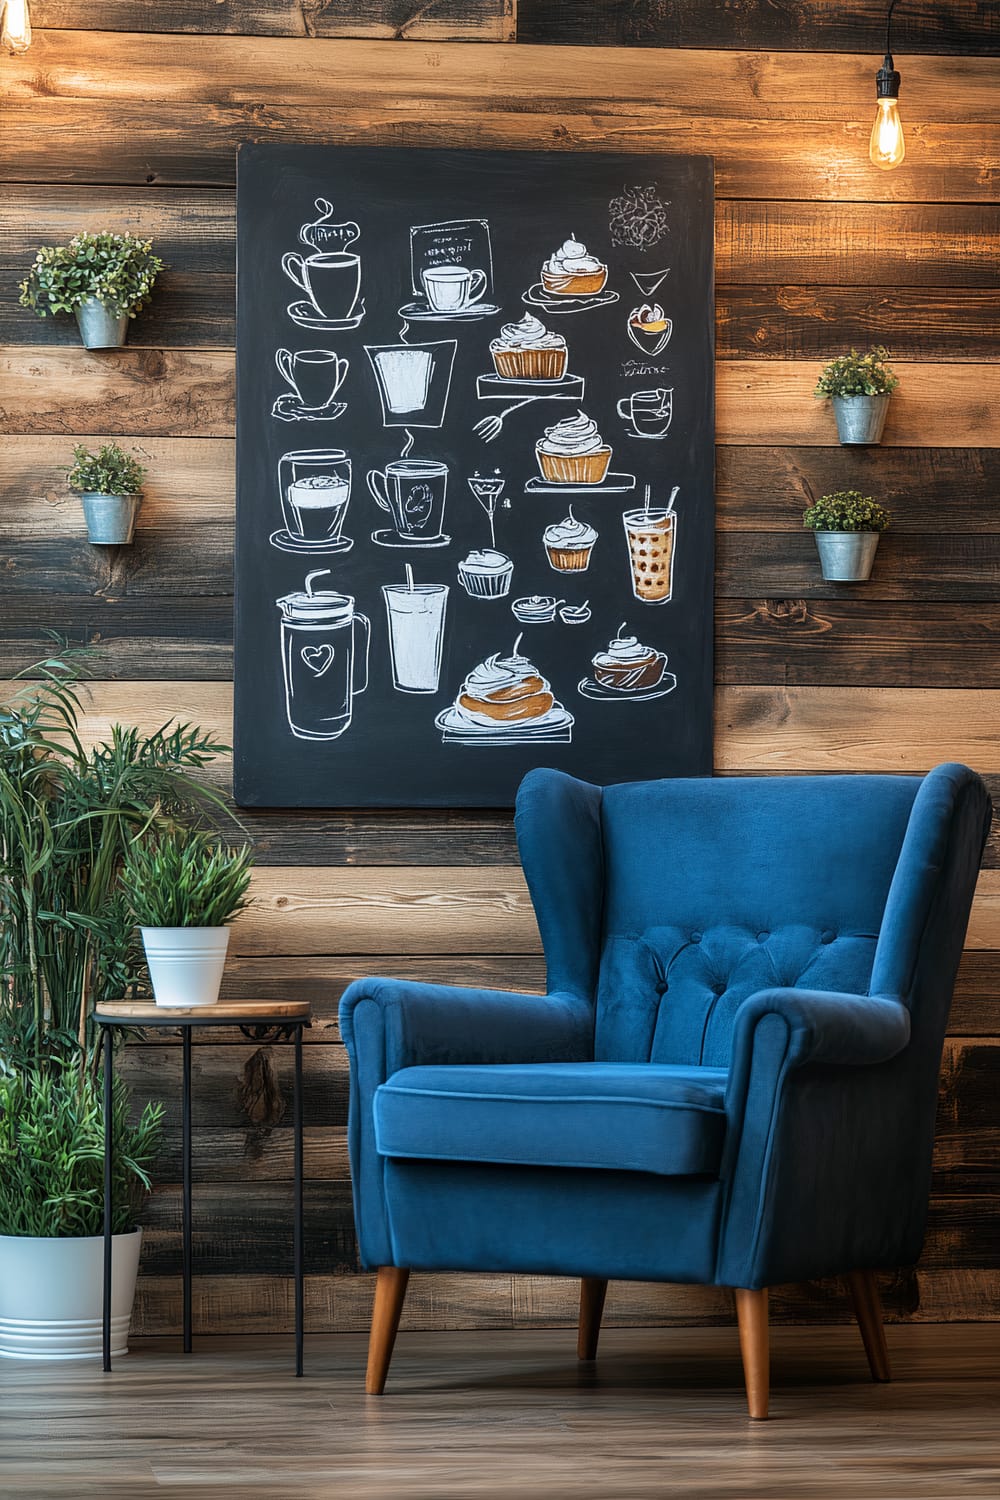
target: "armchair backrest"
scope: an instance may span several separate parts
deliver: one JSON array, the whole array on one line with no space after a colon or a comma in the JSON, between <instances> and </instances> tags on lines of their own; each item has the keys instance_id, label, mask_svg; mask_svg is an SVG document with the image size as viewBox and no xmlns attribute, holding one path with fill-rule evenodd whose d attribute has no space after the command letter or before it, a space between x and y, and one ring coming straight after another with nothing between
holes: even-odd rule
<instances>
[{"instance_id":1,"label":"armchair backrest","mask_svg":"<svg viewBox=\"0 0 1000 1500\"><path fill-rule=\"evenodd\" d=\"M981 780L963 766L941 766L927 777L857 776L687 779L594 787L558 772L536 770L525 779L518 798L517 835L548 961L550 988L585 995L594 1005L596 1059L728 1066L734 1015L745 998L762 988L796 986L829 991L894 994L907 1001L920 985L939 996L946 1016L989 814L989 800ZM931 919L957 930L943 956L920 955ZM962 819L965 853L941 890L946 852Z\"/></svg>"}]
</instances>

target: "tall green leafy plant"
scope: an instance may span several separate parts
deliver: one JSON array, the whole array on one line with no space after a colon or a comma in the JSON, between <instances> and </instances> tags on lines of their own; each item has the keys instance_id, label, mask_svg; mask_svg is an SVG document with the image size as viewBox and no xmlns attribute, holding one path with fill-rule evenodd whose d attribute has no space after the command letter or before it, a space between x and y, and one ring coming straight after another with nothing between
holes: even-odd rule
<instances>
[{"instance_id":1,"label":"tall green leafy plant","mask_svg":"<svg viewBox=\"0 0 1000 1500\"><path fill-rule=\"evenodd\" d=\"M0 1089L0 1176L11 1188L0 1188L0 1233L34 1233L23 1225L54 1224L56 1233L82 1233L81 1224L93 1224L94 1152L104 1142L98 1107L96 1002L138 992L145 980L145 963L119 877L125 853L135 837L162 835L166 830L212 828L227 814L223 799L196 775L227 746L190 724L166 724L148 733L116 724L97 745L87 746L82 738L79 658L53 656L24 674L32 679L0 710ZM114 1128L125 1175L115 1192L114 1214L129 1217L134 1194L145 1184L158 1115L147 1109L136 1126L127 1125L127 1091L119 1083Z\"/></svg>"}]
</instances>

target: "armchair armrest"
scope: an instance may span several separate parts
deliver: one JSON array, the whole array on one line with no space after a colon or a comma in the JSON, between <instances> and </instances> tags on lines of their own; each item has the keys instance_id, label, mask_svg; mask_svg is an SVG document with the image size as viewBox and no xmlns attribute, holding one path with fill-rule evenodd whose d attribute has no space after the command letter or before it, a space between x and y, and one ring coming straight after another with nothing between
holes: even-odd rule
<instances>
[{"instance_id":1,"label":"armchair armrest","mask_svg":"<svg viewBox=\"0 0 1000 1500\"><path fill-rule=\"evenodd\" d=\"M590 1004L571 994L536 995L369 977L351 983L340 1001L341 1033L354 1062L371 1053L379 1059L379 1083L400 1068L418 1064L501 1063L586 1060L593 1052L593 1019Z\"/></svg>"},{"instance_id":2,"label":"armchair armrest","mask_svg":"<svg viewBox=\"0 0 1000 1500\"><path fill-rule=\"evenodd\" d=\"M755 1286L847 1269L852 1219L847 1204L889 1198L882 1181L892 1162L901 1119L896 1088L888 1085L884 1070L906 1048L910 1037L910 1011L895 997L778 988L756 992L739 1007L734 1027L733 1055L726 1097L728 1128L721 1175L728 1182L719 1263L720 1280L732 1285Z\"/></svg>"},{"instance_id":3,"label":"armchair armrest","mask_svg":"<svg viewBox=\"0 0 1000 1500\"><path fill-rule=\"evenodd\" d=\"M339 1003L341 1031L351 1062L349 1126L348 1130L358 1238L362 1263L367 1267L395 1264L384 1187L385 1164L375 1150L373 1100L376 1089L398 1069L417 1064L502 1063L587 1060L593 1056L593 1016L590 1002L569 993L531 995L370 977L353 982Z\"/></svg>"}]
</instances>

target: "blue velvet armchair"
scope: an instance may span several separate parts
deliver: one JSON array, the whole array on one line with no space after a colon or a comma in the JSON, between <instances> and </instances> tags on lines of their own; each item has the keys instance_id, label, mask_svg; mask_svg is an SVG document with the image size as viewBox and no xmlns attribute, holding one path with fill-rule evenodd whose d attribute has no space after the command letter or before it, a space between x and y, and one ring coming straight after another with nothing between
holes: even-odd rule
<instances>
[{"instance_id":1,"label":"blue velvet armchair","mask_svg":"<svg viewBox=\"0 0 1000 1500\"><path fill-rule=\"evenodd\" d=\"M515 828L548 964L546 996L366 978L351 984L341 1002L341 1026L351 1063L350 1144L358 1237L363 1265L378 1268L367 1387L382 1392L410 1271L528 1272L581 1278L579 1357L594 1358L608 1278L711 1284L734 1288L750 1415L766 1417L768 1394L767 1287L847 1273L872 1375L887 1380L889 1371L874 1271L915 1262L921 1251L928 1198L937 1081L947 1016L991 811L984 783L963 765L943 765L924 778L877 776L679 780L597 787L547 769L529 773L518 794Z\"/></svg>"}]
</instances>

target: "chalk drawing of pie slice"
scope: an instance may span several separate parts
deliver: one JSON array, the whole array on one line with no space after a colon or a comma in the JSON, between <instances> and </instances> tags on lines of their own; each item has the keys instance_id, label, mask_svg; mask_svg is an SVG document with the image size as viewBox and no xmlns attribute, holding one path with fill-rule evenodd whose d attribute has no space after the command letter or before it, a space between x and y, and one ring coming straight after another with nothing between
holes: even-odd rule
<instances>
[{"instance_id":1,"label":"chalk drawing of pie slice","mask_svg":"<svg viewBox=\"0 0 1000 1500\"><path fill-rule=\"evenodd\" d=\"M637 348L647 355L658 355L669 342L672 332L672 320L666 316L662 307L657 303L644 303L631 311L628 317L627 328L629 338Z\"/></svg>"}]
</instances>

